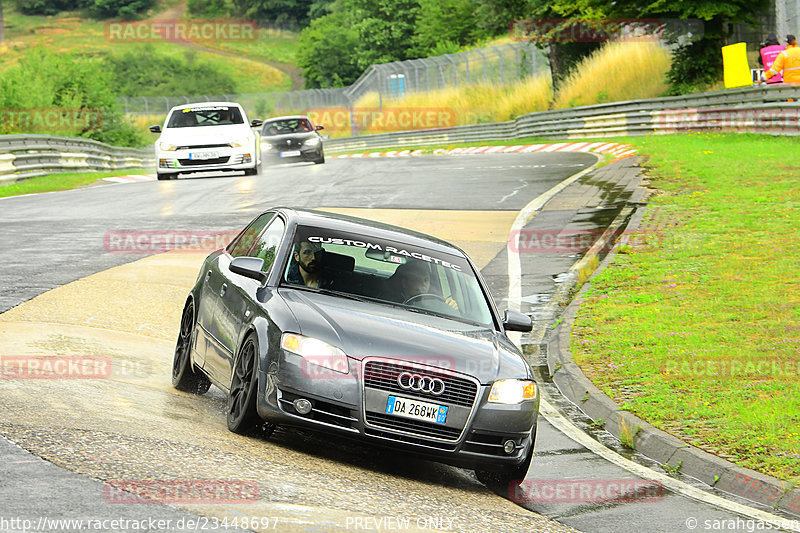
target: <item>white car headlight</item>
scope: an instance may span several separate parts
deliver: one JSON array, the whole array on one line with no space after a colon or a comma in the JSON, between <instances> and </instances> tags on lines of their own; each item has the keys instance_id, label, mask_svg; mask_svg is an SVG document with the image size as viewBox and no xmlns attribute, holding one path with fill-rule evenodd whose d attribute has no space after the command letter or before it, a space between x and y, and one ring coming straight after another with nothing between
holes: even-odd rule
<instances>
[{"instance_id":1,"label":"white car headlight","mask_svg":"<svg viewBox=\"0 0 800 533\"><path fill-rule=\"evenodd\" d=\"M288 333L283 333L281 340L281 348L288 351L296 354L302 357L309 363L326 368L333 371L345 374L349 373L347 357L343 351L338 348L320 340L298 334Z\"/></svg>"},{"instance_id":2,"label":"white car headlight","mask_svg":"<svg viewBox=\"0 0 800 533\"><path fill-rule=\"evenodd\" d=\"M165 151L174 151L178 148L176 146L166 142L159 142L159 149Z\"/></svg>"},{"instance_id":3,"label":"white car headlight","mask_svg":"<svg viewBox=\"0 0 800 533\"><path fill-rule=\"evenodd\" d=\"M233 147L240 147L249 146L252 141L252 137L245 137L236 140L231 143L232 148Z\"/></svg>"},{"instance_id":4,"label":"white car headlight","mask_svg":"<svg viewBox=\"0 0 800 533\"><path fill-rule=\"evenodd\" d=\"M516 404L526 400L535 400L537 396L537 391L535 382L531 380L505 379L494 382L488 400L490 403L511 404Z\"/></svg>"},{"instance_id":5,"label":"white car headlight","mask_svg":"<svg viewBox=\"0 0 800 533\"><path fill-rule=\"evenodd\" d=\"M307 146L315 146L319 144L319 138L317 137L312 137L303 143Z\"/></svg>"}]
</instances>

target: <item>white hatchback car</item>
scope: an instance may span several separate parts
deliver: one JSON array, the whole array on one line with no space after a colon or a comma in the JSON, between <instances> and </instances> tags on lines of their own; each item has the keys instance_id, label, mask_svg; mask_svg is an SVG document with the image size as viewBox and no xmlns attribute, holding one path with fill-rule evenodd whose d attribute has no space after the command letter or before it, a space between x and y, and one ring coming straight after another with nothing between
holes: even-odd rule
<instances>
[{"instance_id":1,"label":"white hatchback car","mask_svg":"<svg viewBox=\"0 0 800 533\"><path fill-rule=\"evenodd\" d=\"M260 126L264 122L256 119L249 123L244 110L239 104L230 102L205 102L176 106L170 110L163 127L156 125L149 128L151 132L161 134L155 145L155 155L157 162L157 176L159 180L175 179L182 173L213 171L244 171L246 176L257 174L261 163L259 133L252 129Z\"/></svg>"}]
</instances>

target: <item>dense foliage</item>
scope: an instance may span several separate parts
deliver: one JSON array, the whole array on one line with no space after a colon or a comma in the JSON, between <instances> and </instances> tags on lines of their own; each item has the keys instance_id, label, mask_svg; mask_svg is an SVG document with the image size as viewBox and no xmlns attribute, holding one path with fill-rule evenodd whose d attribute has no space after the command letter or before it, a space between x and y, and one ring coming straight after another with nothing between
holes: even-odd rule
<instances>
[{"instance_id":1,"label":"dense foliage","mask_svg":"<svg viewBox=\"0 0 800 533\"><path fill-rule=\"evenodd\" d=\"M15 133L14 115L9 110L31 110L39 116L56 111L62 114L56 125L56 133L67 136L78 136L118 145L138 145L144 143L141 134L127 120L116 102L116 96L110 89L110 74L102 61L94 58L78 58L70 55L58 54L42 49L35 49L26 54L19 64L6 70L0 80L0 109L6 110L5 116L6 120L0 121L0 134Z\"/></svg>"},{"instance_id":2,"label":"dense foliage","mask_svg":"<svg viewBox=\"0 0 800 533\"><path fill-rule=\"evenodd\" d=\"M193 51L186 51L179 55L169 55L157 52L151 45L144 49L128 50L118 55L108 56L104 60L110 75L110 82L116 93L127 96L162 96L204 94L224 94L237 92L234 81L209 63L197 58ZM167 71L169 76L163 75Z\"/></svg>"},{"instance_id":3,"label":"dense foliage","mask_svg":"<svg viewBox=\"0 0 800 533\"><path fill-rule=\"evenodd\" d=\"M133 18L154 6L156 0L80 0L76 1L64 0L13 0L17 10L24 14L31 15L53 15L63 11L86 9L91 14L99 18Z\"/></svg>"}]
</instances>

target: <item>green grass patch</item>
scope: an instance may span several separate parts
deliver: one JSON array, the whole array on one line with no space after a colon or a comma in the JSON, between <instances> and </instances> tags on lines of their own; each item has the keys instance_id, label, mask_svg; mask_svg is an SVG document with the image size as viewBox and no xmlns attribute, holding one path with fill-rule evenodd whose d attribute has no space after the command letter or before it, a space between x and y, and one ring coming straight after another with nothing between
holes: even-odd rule
<instances>
[{"instance_id":1,"label":"green grass patch","mask_svg":"<svg viewBox=\"0 0 800 533\"><path fill-rule=\"evenodd\" d=\"M103 178L132 174L150 174L153 170L137 169L124 169L124 170L76 173L60 173L23 179L16 182L8 182L0 183L0 197L5 197L72 189L93 184Z\"/></svg>"},{"instance_id":2,"label":"green grass patch","mask_svg":"<svg viewBox=\"0 0 800 533\"><path fill-rule=\"evenodd\" d=\"M797 274L800 270L800 188L796 169L800 167L800 138L704 133L624 139L648 157L649 187L656 191L649 201L643 225L634 235L625 254L618 254L611 265L595 278L577 317L571 343L574 356L588 376L610 396L643 419L698 446L747 467L796 483L800 481L800 282Z\"/></svg>"}]
</instances>

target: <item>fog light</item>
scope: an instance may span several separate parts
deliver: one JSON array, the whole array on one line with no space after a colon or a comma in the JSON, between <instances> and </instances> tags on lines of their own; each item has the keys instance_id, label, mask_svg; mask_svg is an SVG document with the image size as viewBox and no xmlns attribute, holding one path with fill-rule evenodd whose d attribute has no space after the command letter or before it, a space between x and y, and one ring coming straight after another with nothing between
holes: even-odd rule
<instances>
[{"instance_id":1,"label":"fog light","mask_svg":"<svg viewBox=\"0 0 800 533\"><path fill-rule=\"evenodd\" d=\"M312 409L312 405L310 401L306 399L296 399L293 403L295 409L299 414L304 415L308 414Z\"/></svg>"},{"instance_id":2,"label":"fog light","mask_svg":"<svg viewBox=\"0 0 800 533\"><path fill-rule=\"evenodd\" d=\"M515 451L516 447L516 443L512 440L507 440L504 444L503 448L505 453L509 455L510 455Z\"/></svg>"},{"instance_id":3,"label":"fog light","mask_svg":"<svg viewBox=\"0 0 800 533\"><path fill-rule=\"evenodd\" d=\"M250 154L245 154L242 159L242 163L250 163L252 160Z\"/></svg>"}]
</instances>

